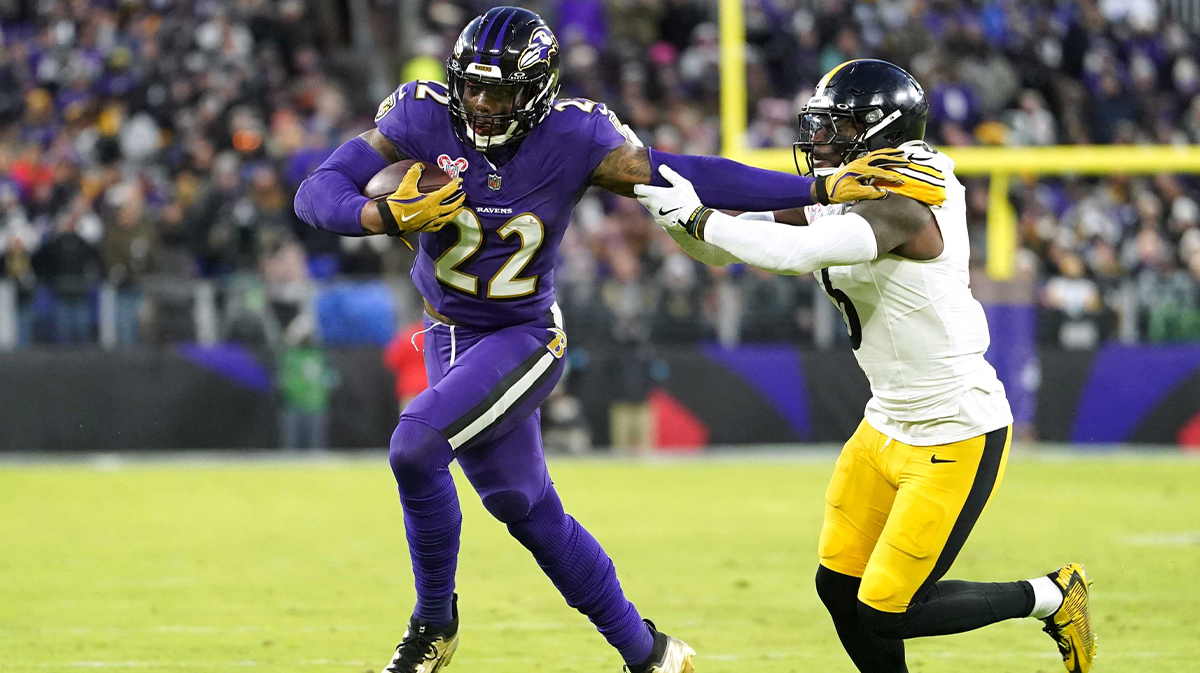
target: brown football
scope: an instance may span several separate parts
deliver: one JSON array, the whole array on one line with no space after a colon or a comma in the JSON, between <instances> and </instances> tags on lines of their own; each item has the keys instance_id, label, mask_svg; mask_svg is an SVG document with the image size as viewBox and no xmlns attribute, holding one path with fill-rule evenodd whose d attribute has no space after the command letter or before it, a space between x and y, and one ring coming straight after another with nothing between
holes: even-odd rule
<instances>
[{"instance_id":1,"label":"brown football","mask_svg":"<svg viewBox=\"0 0 1200 673\"><path fill-rule=\"evenodd\" d=\"M374 200L381 200L393 194L398 187L412 165L418 163L424 163L424 170L418 182L418 191L425 194L433 192L450 182L451 177L434 164L411 159L406 159L388 166L374 175L363 190L363 195Z\"/></svg>"}]
</instances>

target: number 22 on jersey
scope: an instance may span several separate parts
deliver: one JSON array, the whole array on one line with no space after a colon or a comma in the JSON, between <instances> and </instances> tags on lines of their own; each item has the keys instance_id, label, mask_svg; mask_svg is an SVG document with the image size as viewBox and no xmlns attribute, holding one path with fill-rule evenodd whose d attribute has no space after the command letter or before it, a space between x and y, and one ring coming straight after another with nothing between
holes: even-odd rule
<instances>
[{"instance_id":1,"label":"number 22 on jersey","mask_svg":"<svg viewBox=\"0 0 1200 673\"><path fill-rule=\"evenodd\" d=\"M485 297L489 299L514 299L530 295L537 291L538 277L518 277L544 243L544 225L533 213L523 213L510 219L496 231L499 236L506 240L515 235L520 238L520 246L488 282ZM440 282L460 291L473 295L479 296L479 278L461 271L457 268L477 253L483 244L484 231L476 214L469 209L465 209L452 223L457 227L459 236L455 244L438 257L435 263L435 276Z\"/></svg>"}]
</instances>

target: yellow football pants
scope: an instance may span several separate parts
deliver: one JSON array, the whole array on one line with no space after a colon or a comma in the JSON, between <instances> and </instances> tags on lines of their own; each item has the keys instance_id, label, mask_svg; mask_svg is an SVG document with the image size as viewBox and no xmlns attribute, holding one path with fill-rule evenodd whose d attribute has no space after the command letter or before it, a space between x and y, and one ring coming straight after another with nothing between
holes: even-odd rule
<instances>
[{"instance_id":1,"label":"yellow football pants","mask_svg":"<svg viewBox=\"0 0 1200 673\"><path fill-rule=\"evenodd\" d=\"M843 447L826 495L825 520L819 543L820 564L835 572L862 578L858 599L874 609L894 613L904 612L916 594L945 575L1004 474L1011 438L1011 426L956 443L936 446L914 446L892 439L874 429L864 420Z\"/></svg>"}]
</instances>

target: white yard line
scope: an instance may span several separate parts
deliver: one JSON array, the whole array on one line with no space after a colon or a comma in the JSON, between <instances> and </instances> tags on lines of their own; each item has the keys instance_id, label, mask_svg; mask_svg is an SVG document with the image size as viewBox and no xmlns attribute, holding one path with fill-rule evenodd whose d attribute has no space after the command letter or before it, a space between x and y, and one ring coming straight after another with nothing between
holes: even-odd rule
<instances>
[{"instance_id":1,"label":"white yard line","mask_svg":"<svg viewBox=\"0 0 1200 673\"><path fill-rule=\"evenodd\" d=\"M1134 546L1160 546L1173 547L1196 546L1200 545L1200 531L1193 531L1189 532L1155 533L1146 533L1131 535L1123 538L1122 542Z\"/></svg>"}]
</instances>

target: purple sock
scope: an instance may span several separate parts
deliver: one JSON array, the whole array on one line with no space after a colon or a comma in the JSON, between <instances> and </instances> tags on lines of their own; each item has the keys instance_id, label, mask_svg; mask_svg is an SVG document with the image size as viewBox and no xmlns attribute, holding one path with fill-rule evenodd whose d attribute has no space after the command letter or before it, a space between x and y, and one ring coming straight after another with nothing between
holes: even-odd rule
<instances>
[{"instance_id":1,"label":"purple sock","mask_svg":"<svg viewBox=\"0 0 1200 673\"><path fill-rule=\"evenodd\" d=\"M552 485L526 518L508 526L510 533L532 552L539 565L571 606L587 616L611 645L617 649L626 663L632 665L640 664L649 658L653 645L653 637L634 606L623 594L612 562L595 539L574 519L566 513Z\"/></svg>"},{"instance_id":2,"label":"purple sock","mask_svg":"<svg viewBox=\"0 0 1200 673\"><path fill-rule=\"evenodd\" d=\"M450 622L462 517L456 492L448 466L453 457L450 445L442 435L425 423L403 416L392 437L389 459L398 484L417 595L417 604L413 615L437 627Z\"/></svg>"}]
</instances>

